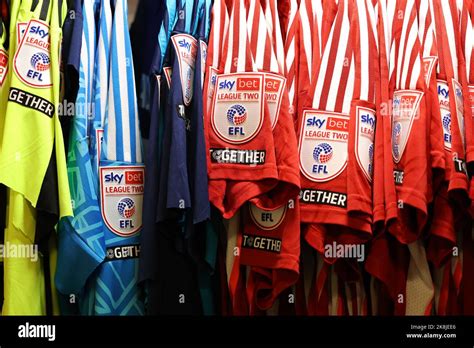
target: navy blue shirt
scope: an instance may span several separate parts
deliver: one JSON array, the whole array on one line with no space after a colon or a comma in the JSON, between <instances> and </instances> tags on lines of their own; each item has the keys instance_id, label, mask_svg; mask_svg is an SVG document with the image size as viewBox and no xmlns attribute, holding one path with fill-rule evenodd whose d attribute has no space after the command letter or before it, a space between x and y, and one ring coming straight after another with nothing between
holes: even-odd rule
<instances>
[{"instance_id":1,"label":"navy blue shirt","mask_svg":"<svg viewBox=\"0 0 474 348\"><path fill-rule=\"evenodd\" d=\"M82 0L74 0L73 8L69 8L63 27L62 62L64 91L64 105L68 106L68 103L75 102L79 86L79 77L80 55L82 44L83 18L82 15ZM66 153L68 152L70 127L73 119L72 115L63 114L60 118L63 134L64 142ZM67 106L64 111L68 110Z\"/></svg>"},{"instance_id":2,"label":"navy blue shirt","mask_svg":"<svg viewBox=\"0 0 474 348\"><path fill-rule=\"evenodd\" d=\"M145 139L149 139L150 124L152 88L154 82L150 78L151 68L157 43L157 39L164 13L164 2L153 0L141 0L138 6L135 18L130 30L131 42L136 82L136 87L141 134Z\"/></svg>"}]
</instances>

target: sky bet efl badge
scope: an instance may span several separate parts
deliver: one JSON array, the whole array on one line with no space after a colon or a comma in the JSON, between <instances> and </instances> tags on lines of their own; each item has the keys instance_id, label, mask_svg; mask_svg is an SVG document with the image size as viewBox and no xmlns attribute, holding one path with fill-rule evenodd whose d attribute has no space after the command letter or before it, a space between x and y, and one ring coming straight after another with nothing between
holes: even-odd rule
<instances>
[{"instance_id":1,"label":"sky bet efl badge","mask_svg":"<svg viewBox=\"0 0 474 348\"><path fill-rule=\"evenodd\" d=\"M348 144L349 116L338 113L312 110L306 110L303 115L301 131L299 142L300 165L300 169L304 176L310 180L316 182L323 182L331 180L337 177L346 168L348 155Z\"/></svg>"},{"instance_id":2,"label":"sky bet efl badge","mask_svg":"<svg viewBox=\"0 0 474 348\"><path fill-rule=\"evenodd\" d=\"M4 82L7 75L8 67L8 57L7 52L2 49L0 49L0 86L2 86Z\"/></svg>"},{"instance_id":3,"label":"sky bet efl badge","mask_svg":"<svg viewBox=\"0 0 474 348\"><path fill-rule=\"evenodd\" d=\"M423 92L415 90L400 90L394 92L392 112L392 154L394 162L397 163L401 160L409 138L414 120L418 117L419 107Z\"/></svg>"},{"instance_id":4,"label":"sky bet efl badge","mask_svg":"<svg viewBox=\"0 0 474 348\"><path fill-rule=\"evenodd\" d=\"M100 168L101 198L101 204L102 218L109 229L114 233L122 237L130 237L139 232L142 226L142 212L144 185L144 166L107 166Z\"/></svg>"},{"instance_id":5,"label":"sky bet efl badge","mask_svg":"<svg viewBox=\"0 0 474 348\"><path fill-rule=\"evenodd\" d=\"M211 117L211 124L214 131L220 139L228 143L235 144L240 144L245 143L253 139L259 132L262 126L264 114L263 106L263 74L259 73L236 73L232 74L226 74L217 76L216 85L216 89Z\"/></svg>"},{"instance_id":6,"label":"sky bet efl badge","mask_svg":"<svg viewBox=\"0 0 474 348\"><path fill-rule=\"evenodd\" d=\"M437 80L437 88L438 98L440 109L440 113L443 131L444 149L451 152L452 144L451 146L452 141L451 124L451 115L449 97L449 88L447 82L442 80Z\"/></svg>"},{"instance_id":7,"label":"sky bet efl badge","mask_svg":"<svg viewBox=\"0 0 474 348\"><path fill-rule=\"evenodd\" d=\"M19 79L28 86L44 88L52 86L50 68L51 63L50 56L50 43L49 26L43 22L38 20L30 20L26 29L24 35L15 55L14 62L14 70Z\"/></svg>"},{"instance_id":8,"label":"sky bet efl badge","mask_svg":"<svg viewBox=\"0 0 474 348\"><path fill-rule=\"evenodd\" d=\"M283 93L282 93L286 83L286 79L283 77L275 74L269 73L265 73L264 81L265 85L264 92L265 90L265 99L268 106L271 123L273 130L278 120L278 119Z\"/></svg>"},{"instance_id":9,"label":"sky bet efl badge","mask_svg":"<svg viewBox=\"0 0 474 348\"><path fill-rule=\"evenodd\" d=\"M356 136L355 151L358 164L369 181L372 181L373 167L374 147L375 125L376 120L374 110L364 107L357 106L356 111L357 118L356 119Z\"/></svg>"},{"instance_id":10,"label":"sky bet efl badge","mask_svg":"<svg viewBox=\"0 0 474 348\"><path fill-rule=\"evenodd\" d=\"M181 85L182 85L183 101L186 106L189 106L193 95L193 85L195 70L195 64L197 52L197 40L192 36L185 34L176 34L171 38L177 55L179 64Z\"/></svg>"},{"instance_id":11,"label":"sky bet efl badge","mask_svg":"<svg viewBox=\"0 0 474 348\"><path fill-rule=\"evenodd\" d=\"M462 87L460 83L454 79L452 79L453 86L454 92L456 109L456 113L462 141L464 146L465 146L465 142L464 121L464 100Z\"/></svg>"}]
</instances>

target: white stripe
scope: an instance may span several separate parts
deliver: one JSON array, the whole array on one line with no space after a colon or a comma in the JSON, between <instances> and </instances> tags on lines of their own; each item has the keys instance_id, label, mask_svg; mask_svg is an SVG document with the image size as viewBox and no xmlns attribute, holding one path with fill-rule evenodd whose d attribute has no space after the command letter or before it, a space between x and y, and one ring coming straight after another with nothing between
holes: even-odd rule
<instances>
[{"instance_id":1,"label":"white stripe","mask_svg":"<svg viewBox=\"0 0 474 348\"><path fill-rule=\"evenodd\" d=\"M435 14L434 15L435 8L433 2L433 0L429 0L429 5L430 11L429 11L431 18L432 32L434 36L433 38L435 43L436 41L436 36L435 23L436 25Z\"/></svg>"},{"instance_id":2,"label":"white stripe","mask_svg":"<svg viewBox=\"0 0 474 348\"><path fill-rule=\"evenodd\" d=\"M130 135L131 137L129 126L130 119L135 116L129 114L129 103L133 102L128 99L128 91L131 87L129 81L125 83L120 83L122 81L113 81L113 83L119 83L120 85L120 100L122 116L122 129L124 157L124 162L131 162L131 142ZM115 10L115 17L117 25L116 31L117 33L117 42L118 64L120 76L123 74L124 78L127 79L127 73L125 43L123 36L127 27L123 21L123 2L119 0L117 3L118 5ZM118 9L121 12L117 12Z\"/></svg>"},{"instance_id":3,"label":"white stripe","mask_svg":"<svg viewBox=\"0 0 474 348\"><path fill-rule=\"evenodd\" d=\"M267 26L268 32L273 33L273 28L274 30L273 24L274 26L273 20L271 14L270 4L269 0L265 0L265 7L264 16Z\"/></svg>"},{"instance_id":4,"label":"white stripe","mask_svg":"<svg viewBox=\"0 0 474 348\"><path fill-rule=\"evenodd\" d=\"M458 14L459 18L460 16L464 5L464 1L462 0L457 0L457 9L459 13Z\"/></svg>"},{"instance_id":5,"label":"white stripe","mask_svg":"<svg viewBox=\"0 0 474 348\"><path fill-rule=\"evenodd\" d=\"M254 57L256 60L256 64L257 68L261 69L263 68L264 58L269 53L265 52L265 47L267 35L267 28L264 21L261 19L265 17L264 16L263 11L259 3L258 6L258 10L260 13L260 20L257 24L258 28L257 48L257 52L256 57Z\"/></svg>"},{"instance_id":6,"label":"white stripe","mask_svg":"<svg viewBox=\"0 0 474 348\"><path fill-rule=\"evenodd\" d=\"M396 61L395 52L395 41L393 41L389 52L390 52L389 61L388 63L390 71L389 74L389 79L391 80L393 75L395 72L395 59Z\"/></svg>"},{"instance_id":7,"label":"white stripe","mask_svg":"<svg viewBox=\"0 0 474 348\"><path fill-rule=\"evenodd\" d=\"M395 18L396 3L398 2L391 0L381 0L381 1L384 5L384 9L387 10L382 12L384 15L385 31L385 35L387 47L387 57L390 56L391 43L393 34L393 22Z\"/></svg>"},{"instance_id":8,"label":"white stripe","mask_svg":"<svg viewBox=\"0 0 474 348\"><path fill-rule=\"evenodd\" d=\"M406 55L407 44L405 46L408 27L408 23L410 19L410 15L412 8L414 4L414 0L408 0L407 5L404 12L404 18L402 26L402 30L401 34L400 43L397 60L397 70L396 81L397 89L401 89L401 79L402 67L406 69L409 67L401 65Z\"/></svg>"},{"instance_id":9,"label":"white stripe","mask_svg":"<svg viewBox=\"0 0 474 348\"><path fill-rule=\"evenodd\" d=\"M348 77L347 85L346 86L346 90L344 94L344 98L342 108L342 113L347 114L351 113L350 112L351 104L353 96L354 91L355 77L355 63L354 56L352 56L352 58L349 72Z\"/></svg>"},{"instance_id":10,"label":"white stripe","mask_svg":"<svg viewBox=\"0 0 474 348\"><path fill-rule=\"evenodd\" d=\"M94 111L92 107L93 97L93 68L95 63L96 35L94 20L94 16L92 4L84 4L84 9L88 31L88 43L84 34L83 37L83 48L81 51L81 57L84 53L85 59L81 63L84 74L86 87L84 92L85 96L84 103L86 104L81 107L87 118L87 133L88 135L90 122L89 115L93 116Z\"/></svg>"},{"instance_id":11,"label":"white stripe","mask_svg":"<svg viewBox=\"0 0 474 348\"><path fill-rule=\"evenodd\" d=\"M426 34L424 45L423 57L426 57L431 55L431 49L433 46L434 35L433 32L433 27L431 24L430 27L428 29L427 36Z\"/></svg>"},{"instance_id":12,"label":"white stripe","mask_svg":"<svg viewBox=\"0 0 474 348\"><path fill-rule=\"evenodd\" d=\"M100 93L99 97L100 107L101 122L101 126L103 126L105 121L105 117L107 101L108 89L108 75L109 71L106 69L109 67L110 59L111 38L112 20L112 16L111 12L110 3L106 1L103 3L104 9L104 13L106 21L106 33L103 33L102 28L100 28L100 34L98 58L98 65L97 63L99 78ZM108 37L107 38L109 45L109 52L105 52L105 48L104 37Z\"/></svg>"},{"instance_id":13,"label":"white stripe","mask_svg":"<svg viewBox=\"0 0 474 348\"><path fill-rule=\"evenodd\" d=\"M312 64L312 40L311 35L307 35L310 31L309 19L306 7L306 2L307 1L303 0L300 5L301 27L303 39L303 45L308 64L309 79L309 83L311 83L312 77L312 70L311 72Z\"/></svg>"},{"instance_id":14,"label":"white stripe","mask_svg":"<svg viewBox=\"0 0 474 348\"><path fill-rule=\"evenodd\" d=\"M275 21L275 33L276 37L272 37L275 43L275 56L277 60L277 68L279 69L279 73L284 73L285 69L285 60L284 47L282 33L281 26L278 13L273 13L273 17ZM276 0L271 0L274 2L274 8L276 12L278 4Z\"/></svg>"},{"instance_id":15,"label":"white stripe","mask_svg":"<svg viewBox=\"0 0 474 348\"><path fill-rule=\"evenodd\" d=\"M410 66L410 61L413 49L418 39L418 33L416 25L417 25L416 18L412 25L408 38L405 51L403 67L401 79L401 88L405 88L408 84L407 77ZM414 76L413 70L411 79L418 79L418 76ZM419 58L419 54L416 60L418 64ZM410 84L411 86L411 81Z\"/></svg>"},{"instance_id":16,"label":"white stripe","mask_svg":"<svg viewBox=\"0 0 474 348\"><path fill-rule=\"evenodd\" d=\"M106 151L107 159L113 160L116 153L116 148L115 137L117 130L115 121L113 117L107 117L106 120L107 134L104 133L104 140ZM108 97L109 101L108 106L108 110L107 115L116 115L115 108L115 95L112 88L109 88L109 92Z\"/></svg>"},{"instance_id":17,"label":"white stripe","mask_svg":"<svg viewBox=\"0 0 474 348\"><path fill-rule=\"evenodd\" d=\"M366 8L368 9L369 17L370 29L374 38L375 43L377 51L378 51L378 42L376 32L377 34L376 27L376 11L374 6L372 6L371 1L372 0L366 0Z\"/></svg>"},{"instance_id":18,"label":"white stripe","mask_svg":"<svg viewBox=\"0 0 474 348\"><path fill-rule=\"evenodd\" d=\"M256 0L250 0L249 7L249 11L247 15L247 27L249 38L250 41L251 34L253 31L254 30L253 25L255 18Z\"/></svg>"},{"instance_id":19,"label":"white stripe","mask_svg":"<svg viewBox=\"0 0 474 348\"><path fill-rule=\"evenodd\" d=\"M295 60L295 40L292 40L289 47L286 58L286 65L289 69Z\"/></svg>"},{"instance_id":20,"label":"white stripe","mask_svg":"<svg viewBox=\"0 0 474 348\"><path fill-rule=\"evenodd\" d=\"M455 39L455 32L453 26L453 19L451 13L450 7L448 1L440 1L442 8L443 15L445 19L445 24L446 24L445 28L447 33L448 42L451 58L451 60L454 72L454 78L458 81L458 60L456 52Z\"/></svg>"},{"instance_id":21,"label":"white stripe","mask_svg":"<svg viewBox=\"0 0 474 348\"><path fill-rule=\"evenodd\" d=\"M213 53L212 62L217 67L219 64L221 50L220 49L221 45L221 41L224 37L225 34L220 32L221 24L221 13L222 9L221 5L221 1L217 0L214 4L213 9L213 14L212 18L213 22L213 28L212 32L213 38L213 46L214 44L212 55Z\"/></svg>"},{"instance_id":22,"label":"white stripe","mask_svg":"<svg viewBox=\"0 0 474 348\"><path fill-rule=\"evenodd\" d=\"M367 26L367 20L366 13L365 4L364 0L357 0L357 8L359 15L360 40L361 74L361 82L360 99L364 100L368 100L369 84L369 49L368 40L369 34Z\"/></svg>"},{"instance_id":23,"label":"white stripe","mask_svg":"<svg viewBox=\"0 0 474 348\"><path fill-rule=\"evenodd\" d=\"M318 34L320 39L319 42L319 52L322 52L322 28L323 14L322 1L320 0L312 0L311 3L312 3L312 7L313 19L318 29Z\"/></svg>"},{"instance_id":24,"label":"white stripe","mask_svg":"<svg viewBox=\"0 0 474 348\"><path fill-rule=\"evenodd\" d=\"M238 72L245 72L245 64L246 54L248 46L247 47L248 39L248 35L247 35L244 30L244 33L240 32L239 35L239 40L238 45L239 43L238 58ZM244 0L239 0L240 2L239 28L246 28L246 20L245 7Z\"/></svg>"},{"instance_id":25,"label":"white stripe","mask_svg":"<svg viewBox=\"0 0 474 348\"><path fill-rule=\"evenodd\" d=\"M469 79L471 70L471 59L474 48L474 33L471 19L468 14L467 19L467 25L465 35L465 48L466 70L468 79ZM469 81L470 83L474 82L474 81Z\"/></svg>"},{"instance_id":26,"label":"white stripe","mask_svg":"<svg viewBox=\"0 0 474 348\"><path fill-rule=\"evenodd\" d=\"M340 32L339 45L337 48L337 52L335 61L331 63L334 64L334 68L330 86L328 94L327 105L327 110L334 111L335 109L336 100L338 96L340 82L343 69L344 65L346 50L349 38L350 25L348 17L348 3L346 0L344 3L344 14Z\"/></svg>"},{"instance_id":27,"label":"white stripe","mask_svg":"<svg viewBox=\"0 0 474 348\"><path fill-rule=\"evenodd\" d=\"M416 89L417 85L417 82L421 72L421 61L418 55L417 59L416 59L412 69L412 73L408 89Z\"/></svg>"},{"instance_id":28,"label":"white stripe","mask_svg":"<svg viewBox=\"0 0 474 348\"><path fill-rule=\"evenodd\" d=\"M419 34L420 42L424 43L425 39L426 19L427 18L428 10L428 1L424 0L426 1L421 1L420 4L418 16L419 22Z\"/></svg>"},{"instance_id":29,"label":"white stripe","mask_svg":"<svg viewBox=\"0 0 474 348\"><path fill-rule=\"evenodd\" d=\"M298 9L298 4L296 0L291 0L290 5L290 9L288 22L287 31L287 39L290 32L290 30L294 22Z\"/></svg>"},{"instance_id":30,"label":"white stripe","mask_svg":"<svg viewBox=\"0 0 474 348\"><path fill-rule=\"evenodd\" d=\"M232 66L234 58L232 55L234 43L234 30L231 30L230 26L232 25L231 20L233 23L233 16L232 14L229 20L229 28L227 31L227 36L226 40L228 44L227 50L228 51L222 54L227 54L225 64L225 72L231 72L232 70ZM224 45L223 44L222 49L224 49Z\"/></svg>"},{"instance_id":31,"label":"white stripe","mask_svg":"<svg viewBox=\"0 0 474 348\"><path fill-rule=\"evenodd\" d=\"M320 109L320 101L325 78L324 74L323 72L327 69L329 57L329 53L333 44L332 41L334 34L335 26L332 26L328 40L327 45L323 54L320 66L320 72L317 77L317 81L313 98L313 108Z\"/></svg>"}]
</instances>

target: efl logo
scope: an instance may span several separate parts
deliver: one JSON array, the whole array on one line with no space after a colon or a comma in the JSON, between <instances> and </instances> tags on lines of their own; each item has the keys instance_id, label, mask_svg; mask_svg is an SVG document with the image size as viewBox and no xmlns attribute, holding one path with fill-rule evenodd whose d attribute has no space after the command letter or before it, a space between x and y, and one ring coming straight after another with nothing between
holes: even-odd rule
<instances>
[{"instance_id":1,"label":"efl logo","mask_svg":"<svg viewBox=\"0 0 474 348\"><path fill-rule=\"evenodd\" d=\"M316 174L328 174L327 163L332 159L333 155L333 148L327 143L321 143L316 146L313 151L313 157L317 164L318 165L313 165L312 172Z\"/></svg>"},{"instance_id":2,"label":"efl logo","mask_svg":"<svg viewBox=\"0 0 474 348\"><path fill-rule=\"evenodd\" d=\"M144 184L143 171L125 171L125 183L131 185L140 185Z\"/></svg>"},{"instance_id":3,"label":"efl logo","mask_svg":"<svg viewBox=\"0 0 474 348\"><path fill-rule=\"evenodd\" d=\"M237 91L259 91L260 89L260 79L258 78L237 78Z\"/></svg>"},{"instance_id":4,"label":"efl logo","mask_svg":"<svg viewBox=\"0 0 474 348\"><path fill-rule=\"evenodd\" d=\"M230 136L239 135L245 136L244 128L241 126L246 122L248 114L246 109L243 105L237 104L230 107L227 112L227 119L233 126L229 127L228 130Z\"/></svg>"},{"instance_id":5,"label":"efl logo","mask_svg":"<svg viewBox=\"0 0 474 348\"><path fill-rule=\"evenodd\" d=\"M133 224L133 220L131 219L135 213L135 202L130 198L127 197L120 200L117 205L117 209L119 214L123 219L120 219L119 222L120 228L130 228L132 229L136 227Z\"/></svg>"}]
</instances>

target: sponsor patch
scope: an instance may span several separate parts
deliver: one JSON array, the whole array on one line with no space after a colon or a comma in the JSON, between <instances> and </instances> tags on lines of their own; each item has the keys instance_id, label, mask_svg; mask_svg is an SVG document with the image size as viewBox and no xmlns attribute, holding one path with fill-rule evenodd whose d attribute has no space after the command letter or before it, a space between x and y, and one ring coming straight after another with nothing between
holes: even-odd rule
<instances>
[{"instance_id":1,"label":"sponsor patch","mask_svg":"<svg viewBox=\"0 0 474 348\"><path fill-rule=\"evenodd\" d=\"M217 75L215 91L211 114L211 123L213 130L220 139L228 143L235 144L242 144L248 142L257 136L263 124L264 117L263 100L263 74L259 73L236 73L232 74Z\"/></svg>"},{"instance_id":2,"label":"sponsor patch","mask_svg":"<svg viewBox=\"0 0 474 348\"><path fill-rule=\"evenodd\" d=\"M357 106L356 109L356 135L355 152L358 164L369 181L372 182L373 169L374 147L374 141L376 121L375 112L373 109Z\"/></svg>"},{"instance_id":3,"label":"sponsor patch","mask_svg":"<svg viewBox=\"0 0 474 348\"><path fill-rule=\"evenodd\" d=\"M469 93L471 109L471 116L474 117L474 85L469 85Z\"/></svg>"},{"instance_id":4,"label":"sponsor patch","mask_svg":"<svg viewBox=\"0 0 474 348\"><path fill-rule=\"evenodd\" d=\"M455 101L458 124L463 144L465 147L465 142L464 121L464 100L462 87L460 83L454 79L452 79Z\"/></svg>"},{"instance_id":5,"label":"sponsor patch","mask_svg":"<svg viewBox=\"0 0 474 348\"><path fill-rule=\"evenodd\" d=\"M442 120L443 135L444 147L446 150L451 151L452 136L451 129L451 113L449 109L441 108L440 107L441 122Z\"/></svg>"},{"instance_id":6,"label":"sponsor patch","mask_svg":"<svg viewBox=\"0 0 474 348\"><path fill-rule=\"evenodd\" d=\"M201 59L201 88L203 87L205 74L205 70L207 57L208 47L207 43L202 40L200 40L200 47L201 53L200 51Z\"/></svg>"},{"instance_id":7,"label":"sponsor patch","mask_svg":"<svg viewBox=\"0 0 474 348\"><path fill-rule=\"evenodd\" d=\"M437 57L432 56L428 56L422 58L424 76L426 85L429 85L431 76L432 76L433 69L437 61Z\"/></svg>"},{"instance_id":8,"label":"sponsor patch","mask_svg":"<svg viewBox=\"0 0 474 348\"><path fill-rule=\"evenodd\" d=\"M249 204L249 209L251 218L254 224L263 230L273 230L280 226L284 220L286 213L287 209L286 205L274 210L264 210L259 208L253 204Z\"/></svg>"},{"instance_id":9,"label":"sponsor patch","mask_svg":"<svg viewBox=\"0 0 474 348\"><path fill-rule=\"evenodd\" d=\"M123 246L110 247L106 249L106 257L105 261L114 261L121 260L134 259L139 258L140 254L140 245L121 245Z\"/></svg>"},{"instance_id":10,"label":"sponsor patch","mask_svg":"<svg viewBox=\"0 0 474 348\"><path fill-rule=\"evenodd\" d=\"M438 80L437 83L437 90L438 98L440 109L440 114L443 131L443 136L444 146L445 150L450 151L452 147L451 145L452 141L451 124L451 115L449 99L449 87L446 81Z\"/></svg>"},{"instance_id":11,"label":"sponsor patch","mask_svg":"<svg viewBox=\"0 0 474 348\"><path fill-rule=\"evenodd\" d=\"M281 239L266 237L256 236L247 234L243 234L242 245L243 248L247 248L271 252L280 254L281 249Z\"/></svg>"},{"instance_id":12,"label":"sponsor patch","mask_svg":"<svg viewBox=\"0 0 474 348\"><path fill-rule=\"evenodd\" d=\"M28 24L29 23L22 22L18 22L17 25L17 46L19 46L22 40L27 28Z\"/></svg>"},{"instance_id":13,"label":"sponsor patch","mask_svg":"<svg viewBox=\"0 0 474 348\"><path fill-rule=\"evenodd\" d=\"M401 185L403 184L404 176L404 171L398 170L394 170L393 175L394 173L394 180L396 185Z\"/></svg>"},{"instance_id":14,"label":"sponsor patch","mask_svg":"<svg viewBox=\"0 0 474 348\"><path fill-rule=\"evenodd\" d=\"M163 67L163 71L167 85L170 90L171 87L172 69L171 67Z\"/></svg>"},{"instance_id":15,"label":"sponsor patch","mask_svg":"<svg viewBox=\"0 0 474 348\"><path fill-rule=\"evenodd\" d=\"M283 93L283 87L284 89L286 84L286 80L284 77L271 73L265 73L264 77L264 81L265 87L264 86L265 98L268 106L271 123L273 129L278 121Z\"/></svg>"},{"instance_id":16,"label":"sponsor patch","mask_svg":"<svg viewBox=\"0 0 474 348\"><path fill-rule=\"evenodd\" d=\"M144 185L144 166L101 166L100 171L101 201L101 211L104 222L111 231L121 237L130 237L139 232L142 226L142 213Z\"/></svg>"},{"instance_id":17,"label":"sponsor patch","mask_svg":"<svg viewBox=\"0 0 474 348\"><path fill-rule=\"evenodd\" d=\"M303 114L299 144L300 169L304 176L310 180L316 182L324 182L332 180L342 173L347 166L348 148L349 116L340 113L312 110L306 110Z\"/></svg>"},{"instance_id":18,"label":"sponsor patch","mask_svg":"<svg viewBox=\"0 0 474 348\"><path fill-rule=\"evenodd\" d=\"M51 73L50 43L49 26L44 22L37 20L30 20L27 27L24 35L14 57L14 69L17 76L22 82L31 87L44 88L52 86Z\"/></svg>"},{"instance_id":19,"label":"sponsor patch","mask_svg":"<svg viewBox=\"0 0 474 348\"><path fill-rule=\"evenodd\" d=\"M155 76L157 80L157 89L158 87L157 94L157 102L159 106L161 102L161 83L162 79L161 75L155 75Z\"/></svg>"},{"instance_id":20,"label":"sponsor patch","mask_svg":"<svg viewBox=\"0 0 474 348\"><path fill-rule=\"evenodd\" d=\"M347 208L347 195L343 193L323 190L305 189L300 190L300 202L308 204L320 204L334 206L343 208Z\"/></svg>"},{"instance_id":21,"label":"sponsor patch","mask_svg":"<svg viewBox=\"0 0 474 348\"><path fill-rule=\"evenodd\" d=\"M99 168L100 162L101 152L103 140L103 135L104 131L103 128L97 128L96 131L96 139L97 145L96 143L97 149L97 168Z\"/></svg>"},{"instance_id":22,"label":"sponsor patch","mask_svg":"<svg viewBox=\"0 0 474 348\"><path fill-rule=\"evenodd\" d=\"M29 108L36 110L42 113L51 118L53 117L55 108L54 109L54 105L47 100L43 98L27 92L19 89L14 88L10 88L8 100Z\"/></svg>"},{"instance_id":23,"label":"sponsor patch","mask_svg":"<svg viewBox=\"0 0 474 348\"><path fill-rule=\"evenodd\" d=\"M0 49L0 86L2 86L6 78L8 71L8 55L6 51L2 49Z\"/></svg>"},{"instance_id":24,"label":"sponsor patch","mask_svg":"<svg viewBox=\"0 0 474 348\"><path fill-rule=\"evenodd\" d=\"M229 164L256 165L261 165L265 164L266 156L266 150L246 150L223 148L210 148L211 162L214 163Z\"/></svg>"},{"instance_id":25,"label":"sponsor patch","mask_svg":"<svg viewBox=\"0 0 474 348\"><path fill-rule=\"evenodd\" d=\"M394 162L397 163L401 160L407 144L410 135L414 120L418 117L419 107L420 102L424 93L416 90L400 90L394 92L392 114L392 154Z\"/></svg>"},{"instance_id":26,"label":"sponsor patch","mask_svg":"<svg viewBox=\"0 0 474 348\"><path fill-rule=\"evenodd\" d=\"M189 34L177 34L171 37L178 58L183 97L183 101L186 106L190 105L193 95L193 86L195 70L195 66L197 51L197 40Z\"/></svg>"},{"instance_id":27,"label":"sponsor patch","mask_svg":"<svg viewBox=\"0 0 474 348\"><path fill-rule=\"evenodd\" d=\"M216 83L218 74L218 70L216 68L210 67L209 68L208 75L207 75L209 80L208 87L208 95L207 93L208 101L208 105L211 105L213 99L215 88Z\"/></svg>"}]
</instances>

